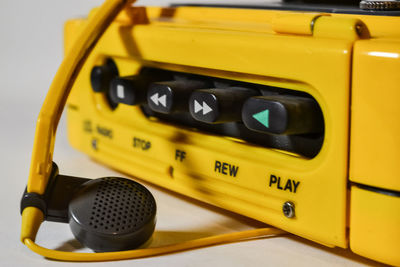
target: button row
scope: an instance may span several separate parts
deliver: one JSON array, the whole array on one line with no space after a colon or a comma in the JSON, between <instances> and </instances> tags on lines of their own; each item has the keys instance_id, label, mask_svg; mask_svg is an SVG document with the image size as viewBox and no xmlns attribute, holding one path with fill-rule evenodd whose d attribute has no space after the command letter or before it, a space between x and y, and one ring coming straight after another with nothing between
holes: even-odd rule
<instances>
[{"instance_id":1,"label":"button row","mask_svg":"<svg viewBox=\"0 0 400 267\"><path fill-rule=\"evenodd\" d=\"M273 95L263 96L258 90L242 87L213 88L213 83L206 79L184 79L164 81L168 76L163 71L158 75L154 73L142 73L138 75L123 77L116 76L110 79L111 71L107 70L107 66L100 66L92 69L92 87L95 92L103 92L107 90L103 84L108 83L109 96L113 102L129 105L139 105L147 103L151 110L164 114L168 114L189 112L195 120L209 124L216 124L230 122L243 122L247 128L256 132L277 134L281 135L315 133L322 133L324 128L322 114L318 104L310 97L277 94Z\"/></svg>"}]
</instances>

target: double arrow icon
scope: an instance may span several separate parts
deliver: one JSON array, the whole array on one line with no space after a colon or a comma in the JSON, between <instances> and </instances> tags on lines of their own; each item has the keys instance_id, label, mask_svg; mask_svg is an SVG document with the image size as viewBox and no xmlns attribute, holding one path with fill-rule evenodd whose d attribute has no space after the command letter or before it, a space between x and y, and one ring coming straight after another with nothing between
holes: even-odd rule
<instances>
[{"instance_id":1,"label":"double arrow icon","mask_svg":"<svg viewBox=\"0 0 400 267\"><path fill-rule=\"evenodd\" d=\"M160 94L157 93L153 94L150 98L158 107L159 103L163 106L166 107L166 96L165 94L159 97L159 95Z\"/></svg>"},{"instance_id":2,"label":"double arrow icon","mask_svg":"<svg viewBox=\"0 0 400 267\"><path fill-rule=\"evenodd\" d=\"M203 111L202 114L205 115L208 113L213 111L211 107L208 106L206 102L204 102L203 100L202 105L196 100L194 100L194 112L197 113L200 111Z\"/></svg>"}]
</instances>

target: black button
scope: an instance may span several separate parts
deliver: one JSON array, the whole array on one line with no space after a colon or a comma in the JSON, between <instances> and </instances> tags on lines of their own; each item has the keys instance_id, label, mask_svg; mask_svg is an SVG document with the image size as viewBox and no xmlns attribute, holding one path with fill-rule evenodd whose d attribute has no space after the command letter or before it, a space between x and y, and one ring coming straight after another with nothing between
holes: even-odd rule
<instances>
[{"instance_id":1,"label":"black button","mask_svg":"<svg viewBox=\"0 0 400 267\"><path fill-rule=\"evenodd\" d=\"M317 133L323 132L324 128L322 113L316 101L311 98L285 95L273 95L271 96L262 96L249 98L243 105L242 114L242 119L247 128L259 132L278 134L294 134Z\"/></svg>"},{"instance_id":2,"label":"black button","mask_svg":"<svg viewBox=\"0 0 400 267\"><path fill-rule=\"evenodd\" d=\"M108 59L104 65L94 67L91 72L91 85L94 92L107 92L109 89L110 83L113 78L117 76L118 76L118 69L116 65L113 60L109 59Z\"/></svg>"},{"instance_id":3,"label":"black button","mask_svg":"<svg viewBox=\"0 0 400 267\"><path fill-rule=\"evenodd\" d=\"M206 81L194 80L177 80L175 81L155 82L150 85L147 95L147 102L150 108L154 111L166 114L177 112L187 112L189 108L188 107L188 101L191 94L193 90L204 88L208 88L210 85L210 83Z\"/></svg>"},{"instance_id":4,"label":"black button","mask_svg":"<svg viewBox=\"0 0 400 267\"><path fill-rule=\"evenodd\" d=\"M241 120L241 109L244 102L247 98L257 95L257 91L251 89L239 87L229 87L231 88L219 89L210 89L196 90L191 96L189 102L189 109L192 116L196 120L208 123L219 123L239 121Z\"/></svg>"},{"instance_id":5,"label":"black button","mask_svg":"<svg viewBox=\"0 0 400 267\"><path fill-rule=\"evenodd\" d=\"M146 88L141 85L138 81L138 76L130 76L126 77L118 77L114 78L111 82L110 91L110 96L112 100L118 103L121 103L129 105L137 105L141 104L145 102L145 93Z\"/></svg>"}]
</instances>

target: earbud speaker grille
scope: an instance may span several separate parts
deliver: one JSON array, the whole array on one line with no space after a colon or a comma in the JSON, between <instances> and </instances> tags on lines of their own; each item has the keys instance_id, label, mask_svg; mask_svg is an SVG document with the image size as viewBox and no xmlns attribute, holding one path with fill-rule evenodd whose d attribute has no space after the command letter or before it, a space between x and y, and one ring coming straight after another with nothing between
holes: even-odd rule
<instances>
[{"instance_id":1,"label":"earbud speaker grille","mask_svg":"<svg viewBox=\"0 0 400 267\"><path fill-rule=\"evenodd\" d=\"M154 230L155 224L156 203L150 192L143 186L138 183L128 179L112 177L107 177L89 181L82 185L73 197L69 207L69 221L71 229L77 239L82 243L96 251L112 251L130 249L136 247L146 241L151 235Z\"/></svg>"}]
</instances>

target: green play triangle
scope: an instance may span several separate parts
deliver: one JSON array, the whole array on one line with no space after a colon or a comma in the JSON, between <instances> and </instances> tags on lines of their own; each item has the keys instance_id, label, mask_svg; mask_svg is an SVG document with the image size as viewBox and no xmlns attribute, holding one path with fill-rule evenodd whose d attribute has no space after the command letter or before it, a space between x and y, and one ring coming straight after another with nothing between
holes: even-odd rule
<instances>
[{"instance_id":1,"label":"green play triangle","mask_svg":"<svg viewBox=\"0 0 400 267\"><path fill-rule=\"evenodd\" d=\"M269 110L267 109L265 110L260 112L253 115L251 116L266 127L269 128Z\"/></svg>"}]
</instances>

